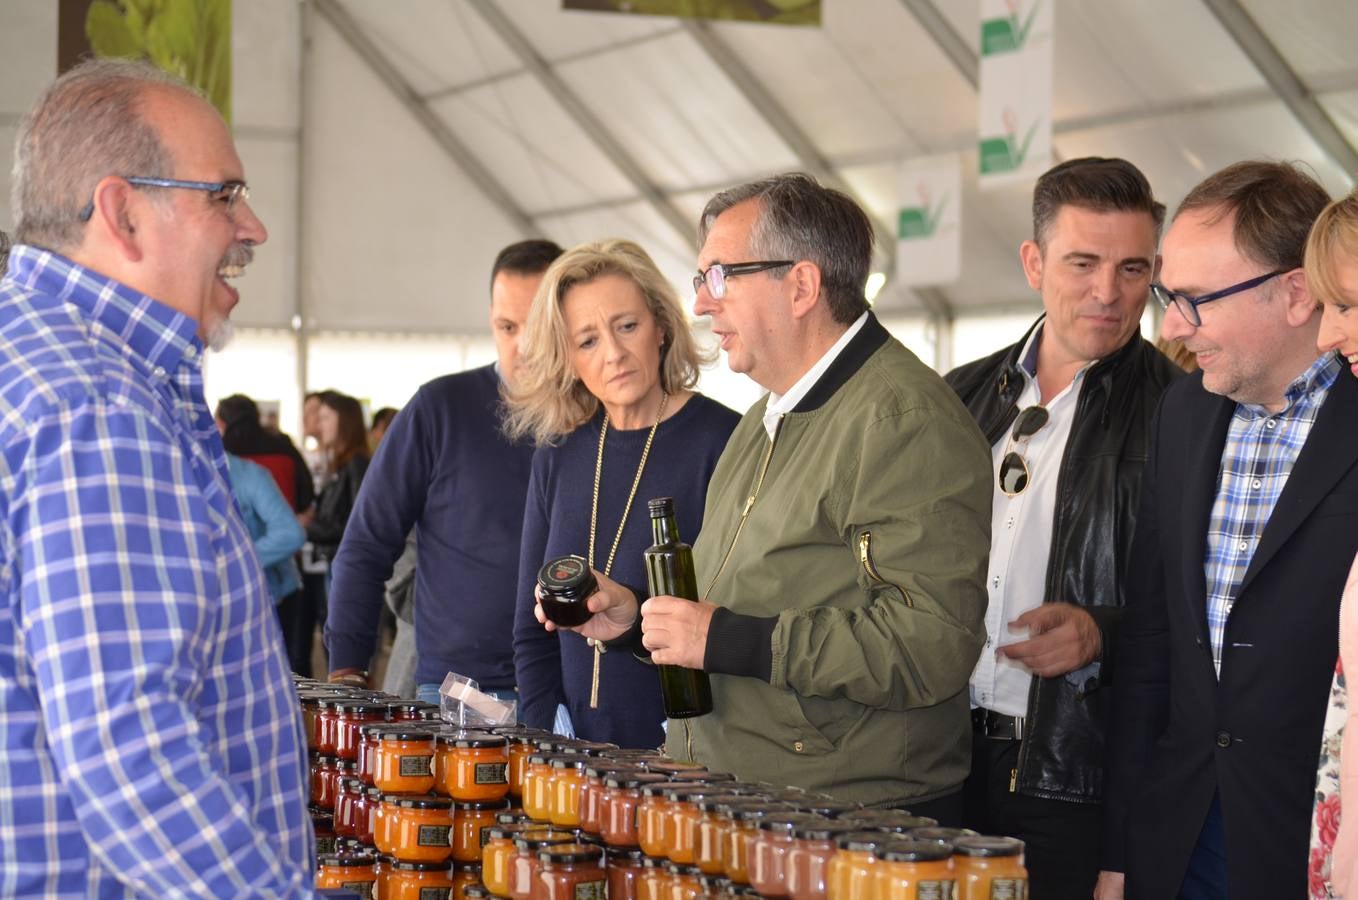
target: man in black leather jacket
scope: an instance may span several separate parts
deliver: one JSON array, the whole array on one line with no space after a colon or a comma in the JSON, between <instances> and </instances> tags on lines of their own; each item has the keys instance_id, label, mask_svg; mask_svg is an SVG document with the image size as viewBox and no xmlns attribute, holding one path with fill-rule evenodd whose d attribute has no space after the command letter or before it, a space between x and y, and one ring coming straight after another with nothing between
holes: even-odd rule
<instances>
[{"instance_id":1,"label":"man in black leather jacket","mask_svg":"<svg viewBox=\"0 0 1358 900\"><path fill-rule=\"evenodd\" d=\"M1139 335L1139 323L1158 262L1156 249L1165 211L1140 171L1122 159L1083 158L1062 163L1041 176L1033 193L1034 238L1023 243L1019 253L1029 285L1041 293L1045 314L1016 344L951 372L947 378L990 441L998 479L994 496L986 644L970 683L974 727L972 769L965 788L967 824L977 830L1023 838L1033 898L1090 898L1097 879L1107 697L1115 662L1110 656L1123 603L1123 586L1151 420L1162 391L1181 371Z\"/></svg>"}]
</instances>

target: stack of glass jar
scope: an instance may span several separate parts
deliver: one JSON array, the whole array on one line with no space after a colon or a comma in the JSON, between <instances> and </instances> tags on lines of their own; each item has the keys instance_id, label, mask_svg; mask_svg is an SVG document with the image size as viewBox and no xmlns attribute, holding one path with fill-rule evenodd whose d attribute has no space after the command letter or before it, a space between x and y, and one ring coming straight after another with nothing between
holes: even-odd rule
<instances>
[{"instance_id":1,"label":"stack of glass jar","mask_svg":"<svg viewBox=\"0 0 1358 900\"><path fill-rule=\"evenodd\" d=\"M497 900L676 900L759 896L797 900L912 900L936 897L976 900L1027 896L1021 841L981 836L896 810L866 809L791 788L742 781L648 751L569 739L527 727L463 730L439 722L437 707L303 680L298 683L312 749L312 801L318 841L318 887L347 887L381 900L481 897Z\"/></svg>"}]
</instances>

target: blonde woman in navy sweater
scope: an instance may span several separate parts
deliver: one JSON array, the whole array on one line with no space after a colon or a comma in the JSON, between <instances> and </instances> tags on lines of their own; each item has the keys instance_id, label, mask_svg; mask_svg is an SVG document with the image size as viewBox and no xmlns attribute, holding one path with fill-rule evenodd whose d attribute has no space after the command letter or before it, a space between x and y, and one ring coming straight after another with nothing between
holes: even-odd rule
<instances>
[{"instance_id":1,"label":"blonde woman in navy sweater","mask_svg":"<svg viewBox=\"0 0 1358 900\"><path fill-rule=\"evenodd\" d=\"M511 396L507 424L511 436L531 436L539 446L533 457L521 546L513 647L522 721L540 727L572 728L578 737L651 748L663 742L663 709L655 668L636 660L629 648L596 648L575 632L546 630L534 617L536 574L544 561L570 553L587 558L595 571L645 596L646 582L642 553L651 542L647 500L662 496L674 496L681 536L690 543L699 532L707 482L739 415L692 390L702 358L688 328L677 294L642 248L626 240L609 240L570 249L549 268L533 302L521 348L522 375Z\"/></svg>"}]
</instances>

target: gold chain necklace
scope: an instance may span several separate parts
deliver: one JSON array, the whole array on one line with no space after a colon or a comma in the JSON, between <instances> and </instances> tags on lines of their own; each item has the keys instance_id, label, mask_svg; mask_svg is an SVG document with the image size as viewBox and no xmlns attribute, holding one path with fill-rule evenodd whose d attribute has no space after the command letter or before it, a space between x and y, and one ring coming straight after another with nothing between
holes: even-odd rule
<instances>
[{"instance_id":1,"label":"gold chain necklace","mask_svg":"<svg viewBox=\"0 0 1358 900\"><path fill-rule=\"evenodd\" d=\"M621 520L602 572L606 577L610 574L614 559L630 513L658 427L661 423L669 396L667 392L662 392L662 398L655 422L649 431L626 502ZM588 553L588 562L591 568L595 568L595 551L604 448L608 424L608 415L606 410L601 425L593 486ZM601 656L605 649L602 642L592 638L587 641L595 649L591 684L590 709L597 709L600 677Z\"/></svg>"}]
</instances>

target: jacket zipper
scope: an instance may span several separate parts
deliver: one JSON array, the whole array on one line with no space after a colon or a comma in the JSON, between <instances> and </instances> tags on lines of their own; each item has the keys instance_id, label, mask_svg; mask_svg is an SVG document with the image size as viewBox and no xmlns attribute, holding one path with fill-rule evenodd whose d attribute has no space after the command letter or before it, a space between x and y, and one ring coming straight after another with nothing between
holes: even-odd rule
<instances>
[{"instance_id":1,"label":"jacket zipper","mask_svg":"<svg viewBox=\"0 0 1358 900\"><path fill-rule=\"evenodd\" d=\"M913 608L914 604L910 593L899 585L888 581L881 576L877 570L871 556L871 531L864 531L859 535L857 543L859 559L869 578L877 584L894 588L901 594L907 607Z\"/></svg>"},{"instance_id":2,"label":"jacket zipper","mask_svg":"<svg viewBox=\"0 0 1358 900\"><path fill-rule=\"evenodd\" d=\"M744 528L763 483L768 470L784 416L780 414L763 460L752 492L746 499L736 531L718 569L702 594L704 598L708 597L726 566Z\"/></svg>"}]
</instances>

